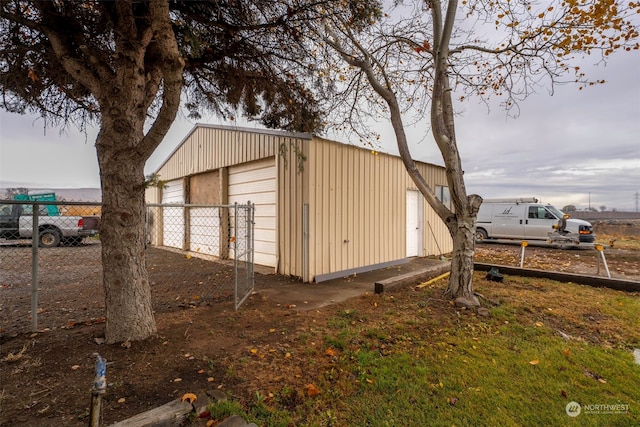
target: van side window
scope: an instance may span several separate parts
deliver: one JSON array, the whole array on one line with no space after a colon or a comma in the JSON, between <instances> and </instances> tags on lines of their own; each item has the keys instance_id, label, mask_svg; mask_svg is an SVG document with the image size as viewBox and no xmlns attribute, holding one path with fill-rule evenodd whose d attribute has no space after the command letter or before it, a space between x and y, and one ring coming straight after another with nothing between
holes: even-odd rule
<instances>
[{"instance_id":1,"label":"van side window","mask_svg":"<svg viewBox=\"0 0 640 427\"><path fill-rule=\"evenodd\" d=\"M540 218L539 213L539 207L531 206L529 207L528 218L530 218L535 219Z\"/></svg>"},{"instance_id":2,"label":"van side window","mask_svg":"<svg viewBox=\"0 0 640 427\"><path fill-rule=\"evenodd\" d=\"M529 206L528 218L533 219L556 219L556 217L544 207L534 206Z\"/></svg>"}]
</instances>

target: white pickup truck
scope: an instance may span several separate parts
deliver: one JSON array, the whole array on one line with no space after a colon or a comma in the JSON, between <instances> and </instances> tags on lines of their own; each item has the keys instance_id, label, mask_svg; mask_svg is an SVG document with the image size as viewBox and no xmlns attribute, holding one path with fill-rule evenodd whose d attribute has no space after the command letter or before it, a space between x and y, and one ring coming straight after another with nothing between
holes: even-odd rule
<instances>
[{"instance_id":1,"label":"white pickup truck","mask_svg":"<svg viewBox=\"0 0 640 427\"><path fill-rule=\"evenodd\" d=\"M99 217L91 216L49 216L46 208L40 210L38 217L38 242L40 247L54 247L64 244L76 245L81 243L83 238L98 235ZM0 238L8 240L27 239L33 239L33 204L18 204L14 201L0 200Z\"/></svg>"}]
</instances>

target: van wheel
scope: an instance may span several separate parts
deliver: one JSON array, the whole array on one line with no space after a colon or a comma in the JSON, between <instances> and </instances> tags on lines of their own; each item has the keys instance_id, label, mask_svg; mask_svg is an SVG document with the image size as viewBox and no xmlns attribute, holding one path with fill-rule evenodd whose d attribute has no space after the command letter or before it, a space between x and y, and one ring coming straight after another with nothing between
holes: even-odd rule
<instances>
[{"instance_id":1,"label":"van wheel","mask_svg":"<svg viewBox=\"0 0 640 427\"><path fill-rule=\"evenodd\" d=\"M55 230L50 229L46 229L41 231L39 235L39 246L47 248L50 247L55 247L59 245L61 237L59 233Z\"/></svg>"},{"instance_id":2,"label":"van wheel","mask_svg":"<svg viewBox=\"0 0 640 427\"><path fill-rule=\"evenodd\" d=\"M482 241L486 239L488 239L488 235L486 231L484 229L480 228L479 228L477 229L476 230L475 237L476 241Z\"/></svg>"}]
</instances>

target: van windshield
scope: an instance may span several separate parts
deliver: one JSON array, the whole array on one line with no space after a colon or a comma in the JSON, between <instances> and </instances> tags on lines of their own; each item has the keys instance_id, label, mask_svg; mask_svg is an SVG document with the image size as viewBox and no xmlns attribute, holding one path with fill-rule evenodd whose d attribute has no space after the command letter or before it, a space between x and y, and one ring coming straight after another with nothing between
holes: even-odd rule
<instances>
[{"instance_id":1,"label":"van windshield","mask_svg":"<svg viewBox=\"0 0 640 427\"><path fill-rule=\"evenodd\" d=\"M562 218L564 214L564 213L554 206L550 205L547 205L546 208L550 211L558 218Z\"/></svg>"}]
</instances>

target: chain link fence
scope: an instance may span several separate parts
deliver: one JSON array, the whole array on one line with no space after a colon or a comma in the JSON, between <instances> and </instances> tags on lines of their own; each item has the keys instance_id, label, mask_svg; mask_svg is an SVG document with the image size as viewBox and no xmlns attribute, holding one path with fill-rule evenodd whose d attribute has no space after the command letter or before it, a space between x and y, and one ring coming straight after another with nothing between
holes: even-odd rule
<instances>
[{"instance_id":1,"label":"chain link fence","mask_svg":"<svg viewBox=\"0 0 640 427\"><path fill-rule=\"evenodd\" d=\"M38 297L40 288L45 288L45 292L55 292L56 287L77 283L94 282L101 277L102 266L99 230L101 207L99 203L56 201L54 196L52 200L1 200L0 205L0 289L3 293L10 292L23 292L26 287L31 287L31 312L32 330L38 330ZM2 304L1 309L8 311L17 311L20 307L10 307ZM21 303L27 305L27 300Z\"/></svg>"},{"instance_id":2,"label":"chain link fence","mask_svg":"<svg viewBox=\"0 0 640 427\"><path fill-rule=\"evenodd\" d=\"M29 306L28 287L30 290L32 331L38 330L38 292L54 294L58 286L65 287L81 284L102 290L102 274L101 245L99 231L101 204L84 202L33 200L0 200L0 292L20 292L19 305ZM210 206L198 205L147 205L147 244L164 249L180 251L188 256L199 256L206 259L227 263L234 271L234 298L236 311L254 288L253 254L253 205ZM0 309L10 316L12 312L23 312L24 307L9 307L10 304L0 303Z\"/></svg>"},{"instance_id":3,"label":"chain link fence","mask_svg":"<svg viewBox=\"0 0 640 427\"><path fill-rule=\"evenodd\" d=\"M254 289L254 215L255 207L250 203L243 205L236 204L231 205L164 204L147 204L147 244L168 249L181 251L207 259L231 263L234 269L234 304L236 311Z\"/></svg>"}]
</instances>

